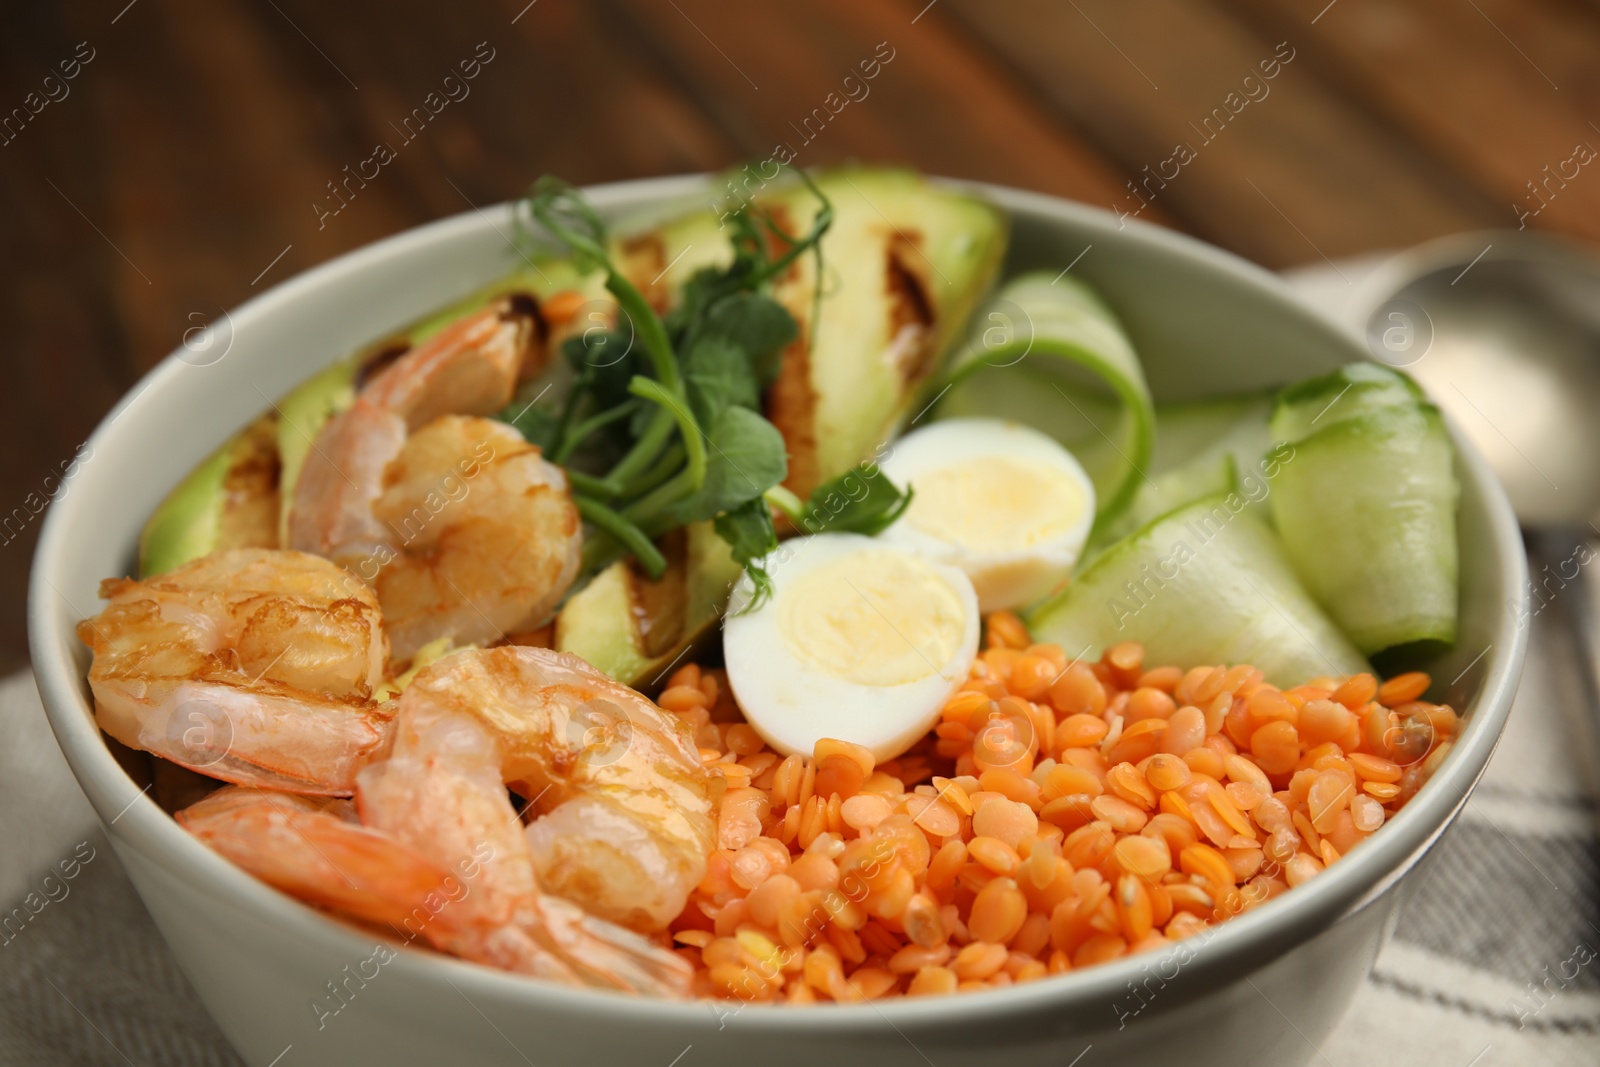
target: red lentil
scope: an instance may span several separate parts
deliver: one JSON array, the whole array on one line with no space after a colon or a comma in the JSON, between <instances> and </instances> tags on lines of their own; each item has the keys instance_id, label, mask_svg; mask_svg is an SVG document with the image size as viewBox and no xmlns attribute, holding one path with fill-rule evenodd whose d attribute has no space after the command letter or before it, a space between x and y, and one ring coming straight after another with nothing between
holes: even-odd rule
<instances>
[{"instance_id":1,"label":"red lentil","mask_svg":"<svg viewBox=\"0 0 1600 1067\"><path fill-rule=\"evenodd\" d=\"M670 930L677 951L694 964L699 995L798 1004L944 994L1015 984L1158 947L1211 927L1307 881L1383 826L1447 755L1460 721L1453 709L1421 700L1432 680L1424 673L1322 679L1282 692L1249 665L1148 665L1138 644L1114 645L1097 663L1074 661L1054 645L1035 645L1017 616L999 612L986 619L986 649L928 737L881 766L861 746L825 739L808 758L771 753L738 714L722 672L689 665L675 672L658 702L691 723L704 761L727 781L707 874Z\"/></svg>"}]
</instances>

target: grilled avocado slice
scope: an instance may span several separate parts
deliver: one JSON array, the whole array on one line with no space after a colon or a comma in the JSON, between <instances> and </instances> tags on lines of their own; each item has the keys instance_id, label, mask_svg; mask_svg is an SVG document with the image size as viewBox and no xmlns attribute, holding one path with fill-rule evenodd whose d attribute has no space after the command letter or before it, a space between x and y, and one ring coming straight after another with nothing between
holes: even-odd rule
<instances>
[{"instance_id":1,"label":"grilled avocado slice","mask_svg":"<svg viewBox=\"0 0 1600 1067\"><path fill-rule=\"evenodd\" d=\"M685 651L706 641L714 633L732 586L743 571L708 521L680 529L664 538L662 546L670 564L661 578L651 582L628 559L613 563L567 600L556 620L554 644L558 650L574 652L621 683L641 688L656 689Z\"/></svg>"},{"instance_id":2,"label":"grilled avocado slice","mask_svg":"<svg viewBox=\"0 0 1600 1067\"><path fill-rule=\"evenodd\" d=\"M159 574L213 551L230 547L278 547L278 490L280 463L277 445L276 413L261 417L207 458L167 496L146 524L139 545L140 577Z\"/></svg>"},{"instance_id":3,"label":"grilled avocado slice","mask_svg":"<svg viewBox=\"0 0 1600 1067\"><path fill-rule=\"evenodd\" d=\"M871 457L890 436L996 276L1008 242L1008 219L995 205L901 169L844 168L817 174L815 184L833 205L834 222L822 241L821 298L815 259L807 255L773 285L773 295L796 317L801 332L784 354L779 377L764 399L767 416L783 434L789 451L788 487L804 498L819 484ZM667 307L697 270L728 263L731 253L725 221L716 212L705 209L614 244L617 263L658 307ZM753 202L789 234L808 231L820 204L802 184L789 183L756 194Z\"/></svg>"}]
</instances>

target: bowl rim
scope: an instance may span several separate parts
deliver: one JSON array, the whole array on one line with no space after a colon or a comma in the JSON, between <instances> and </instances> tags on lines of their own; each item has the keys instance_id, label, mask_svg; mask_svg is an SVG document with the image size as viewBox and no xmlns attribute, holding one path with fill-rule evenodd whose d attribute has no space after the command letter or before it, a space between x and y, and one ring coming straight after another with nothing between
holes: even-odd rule
<instances>
[{"instance_id":1,"label":"bowl rim","mask_svg":"<svg viewBox=\"0 0 1600 1067\"><path fill-rule=\"evenodd\" d=\"M1509 625L1511 613L1526 614L1526 563L1516 522L1503 490L1472 445L1452 430L1461 468L1481 499L1488 518L1484 553L1495 557L1500 579L1514 591L1483 659L1483 677L1450 755L1411 801L1360 849L1292 893L1214 927L1183 968L1220 989L1232 976L1254 972L1383 894L1448 827L1481 775L1503 731L1526 651L1526 628ZM78 519L83 494L74 494L48 508L30 575L28 616L33 669L48 719L73 773L93 804L112 841L295 937L317 939L355 957L370 950L371 936L295 900L235 867L187 833L131 780L100 737L68 636L77 618L51 578L69 572L62 531ZM906 998L806 1012L756 1003L659 1000L549 984L428 951L399 953L389 966L423 982L504 1003L557 1011L575 1019L614 1022L620 1008L637 1024L680 1029L716 1024L780 1033L879 1033L884 1028L952 1026L1045 1012L1078 1014L1116 1003L1164 952L1126 958L1022 985L958 997ZM1221 273L1262 301L1291 306L1306 327L1337 337L1355 360L1368 354L1348 328L1300 301L1277 275L1198 239L1079 202L989 183L936 178L939 183L985 196L1012 216L1050 217L1107 241L1133 242L1158 255ZM252 298L230 312L236 329L291 308L300 296L396 256L414 256L432 246L510 223L512 204L467 211L395 234L315 266ZM677 202L709 186L715 174L688 174L595 185L583 190L597 207L612 214ZM94 449L119 447L118 420L187 369L179 348L157 365L114 406L87 440Z\"/></svg>"}]
</instances>

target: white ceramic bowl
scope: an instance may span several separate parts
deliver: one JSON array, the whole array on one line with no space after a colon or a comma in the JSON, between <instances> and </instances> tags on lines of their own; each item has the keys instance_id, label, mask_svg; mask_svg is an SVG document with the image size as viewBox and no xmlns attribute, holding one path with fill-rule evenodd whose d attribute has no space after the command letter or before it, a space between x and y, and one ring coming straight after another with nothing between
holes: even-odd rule
<instances>
[{"instance_id":1,"label":"white ceramic bowl","mask_svg":"<svg viewBox=\"0 0 1600 1067\"><path fill-rule=\"evenodd\" d=\"M72 632L75 622L96 611L99 578L129 572L142 521L182 474L275 398L340 354L510 269L509 210L500 207L447 219L356 251L278 286L232 312L227 354L208 365L182 349L156 368L101 424L69 492L50 509L35 561L30 598L31 650L41 692L58 740L140 894L202 1000L248 1064L311 1064L626 1064L655 1067L725 1064L1068 1064L1093 1045L1087 1064L1291 1064L1307 1062L1348 1005L1380 946L1418 862L1460 810L1502 731L1523 657L1526 634L1514 622L1524 595L1525 567L1518 530L1504 496L1480 459L1458 436L1463 612L1460 645L1435 670L1467 717L1459 742L1432 781L1381 832L1313 881L1215 930L1182 966L1150 954L1014 988L976 995L818 1009L656 1002L550 986L420 951L405 950L364 984L345 982L347 1006L327 1017L312 1006L373 953L373 941L251 878L186 834L119 768L94 725L84 679L89 657ZM1160 398L1191 397L1290 380L1366 355L1358 340L1297 304L1274 276L1198 241L1073 203L1003 188L977 187L1012 213L1015 229L1009 269L1066 267L1096 288L1125 321ZM588 191L600 209L616 215L691 197L704 179L684 177L609 185Z\"/></svg>"}]
</instances>

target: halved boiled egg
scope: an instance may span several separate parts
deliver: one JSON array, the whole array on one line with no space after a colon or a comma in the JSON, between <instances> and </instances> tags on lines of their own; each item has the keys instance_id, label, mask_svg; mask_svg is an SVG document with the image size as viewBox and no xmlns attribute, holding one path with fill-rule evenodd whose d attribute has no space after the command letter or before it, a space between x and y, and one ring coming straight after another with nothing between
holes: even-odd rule
<instances>
[{"instance_id":1,"label":"halved boiled egg","mask_svg":"<svg viewBox=\"0 0 1600 1067\"><path fill-rule=\"evenodd\" d=\"M935 422L895 441L891 455L879 463L881 469L898 487L913 486L914 498L904 515L879 538L916 551L936 561L959 567L971 578L983 613L1026 606L1050 594L1066 579L1082 551L1095 517L1095 495L1092 481L1072 454L1049 436L1015 422L971 418Z\"/></svg>"},{"instance_id":2,"label":"halved boiled egg","mask_svg":"<svg viewBox=\"0 0 1600 1067\"><path fill-rule=\"evenodd\" d=\"M930 730L947 698L966 678L977 651L980 612L972 584L962 570L862 535L825 533L786 541L763 562L773 582L770 598L747 611L756 590L747 575L736 588L724 630L724 651L730 686L748 721L776 751L810 757L818 739L833 738L863 745L880 761L899 755Z\"/></svg>"}]
</instances>

